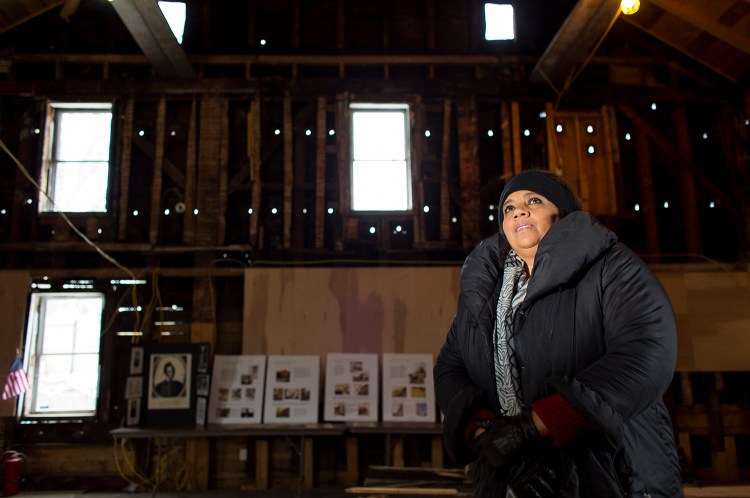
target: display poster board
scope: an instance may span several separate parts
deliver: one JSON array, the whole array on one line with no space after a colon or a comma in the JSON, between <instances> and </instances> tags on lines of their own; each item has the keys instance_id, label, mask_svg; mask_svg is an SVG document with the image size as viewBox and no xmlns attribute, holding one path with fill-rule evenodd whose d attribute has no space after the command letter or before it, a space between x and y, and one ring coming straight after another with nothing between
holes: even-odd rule
<instances>
[{"instance_id":1,"label":"display poster board","mask_svg":"<svg viewBox=\"0 0 750 498\"><path fill-rule=\"evenodd\" d=\"M283 355L269 355L267 361L267 368L263 419L264 423L318 423L318 416L320 359L318 355L287 356Z\"/></svg>"},{"instance_id":2,"label":"display poster board","mask_svg":"<svg viewBox=\"0 0 750 498\"><path fill-rule=\"evenodd\" d=\"M214 359L211 392L209 400L209 409L208 420L209 424L248 424L261 423L265 381L266 355L216 355Z\"/></svg>"},{"instance_id":3,"label":"display poster board","mask_svg":"<svg viewBox=\"0 0 750 498\"><path fill-rule=\"evenodd\" d=\"M208 377L209 343L189 343L187 344L151 344L146 349L146 356L143 363L145 377L143 381L143 404L140 409L142 417L145 408L145 424L150 425L203 425L205 421L206 396L198 396L196 389L199 383L197 378L201 375L200 388L206 392L205 386L209 381ZM200 407L204 413L198 412ZM128 406L135 411L135 407Z\"/></svg>"},{"instance_id":4,"label":"display poster board","mask_svg":"<svg viewBox=\"0 0 750 498\"><path fill-rule=\"evenodd\" d=\"M382 358L383 380L383 421L435 422L436 416L433 376L433 358L431 354L408 354L384 353Z\"/></svg>"},{"instance_id":5,"label":"display poster board","mask_svg":"<svg viewBox=\"0 0 750 498\"><path fill-rule=\"evenodd\" d=\"M326 369L324 399L324 420L329 421L378 421L378 358L376 354L359 354L329 353L326 357Z\"/></svg>"}]
</instances>

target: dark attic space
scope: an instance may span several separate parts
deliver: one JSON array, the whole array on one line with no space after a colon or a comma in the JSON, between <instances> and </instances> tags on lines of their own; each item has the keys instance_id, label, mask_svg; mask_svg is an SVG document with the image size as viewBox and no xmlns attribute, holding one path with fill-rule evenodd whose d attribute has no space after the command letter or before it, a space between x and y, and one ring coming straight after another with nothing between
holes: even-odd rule
<instances>
[{"instance_id":1,"label":"dark attic space","mask_svg":"<svg viewBox=\"0 0 750 498\"><path fill-rule=\"evenodd\" d=\"M128 494L215 496L517 496L522 486L550 485L546 496L605 496L600 483L626 496L750 496L750 2L744 0L681 1L677 0L1 0L0 5L0 341L0 493L4 496L118 496Z\"/></svg>"}]
</instances>

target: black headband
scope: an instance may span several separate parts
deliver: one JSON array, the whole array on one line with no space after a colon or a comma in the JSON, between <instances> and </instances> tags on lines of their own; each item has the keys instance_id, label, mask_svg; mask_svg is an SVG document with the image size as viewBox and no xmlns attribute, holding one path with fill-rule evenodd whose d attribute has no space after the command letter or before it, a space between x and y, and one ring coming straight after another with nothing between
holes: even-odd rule
<instances>
[{"instance_id":1,"label":"black headband","mask_svg":"<svg viewBox=\"0 0 750 498\"><path fill-rule=\"evenodd\" d=\"M545 197L549 200L565 214L580 210L580 205L573 194L560 183L546 174L531 170L527 170L515 176L507 183L500 196L499 208L501 215L503 212L503 205L510 194L516 191L523 190L527 190L532 191Z\"/></svg>"}]
</instances>

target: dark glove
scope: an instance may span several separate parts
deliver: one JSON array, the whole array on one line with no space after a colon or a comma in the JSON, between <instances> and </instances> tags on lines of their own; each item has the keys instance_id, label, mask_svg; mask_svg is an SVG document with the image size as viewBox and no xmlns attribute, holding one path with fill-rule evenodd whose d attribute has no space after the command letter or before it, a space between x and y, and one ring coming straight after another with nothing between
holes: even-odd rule
<instances>
[{"instance_id":1,"label":"dark glove","mask_svg":"<svg viewBox=\"0 0 750 498\"><path fill-rule=\"evenodd\" d=\"M502 416L489 420L474 420L478 426L486 430L475 439L474 445L481 460L490 466L499 468L504 466L520 454L524 447L539 440L540 436L529 413L524 413L513 416Z\"/></svg>"},{"instance_id":2,"label":"dark glove","mask_svg":"<svg viewBox=\"0 0 750 498\"><path fill-rule=\"evenodd\" d=\"M556 490L556 475L548 466L535 461L525 460L519 463L511 469L508 475L508 485L506 494L506 498L551 498L555 496Z\"/></svg>"}]
</instances>

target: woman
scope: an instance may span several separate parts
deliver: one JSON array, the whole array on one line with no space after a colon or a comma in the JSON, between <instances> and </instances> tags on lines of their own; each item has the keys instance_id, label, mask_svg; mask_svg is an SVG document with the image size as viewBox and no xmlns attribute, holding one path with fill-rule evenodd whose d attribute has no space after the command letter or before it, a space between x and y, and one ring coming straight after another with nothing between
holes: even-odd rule
<instances>
[{"instance_id":1,"label":"woman","mask_svg":"<svg viewBox=\"0 0 750 498\"><path fill-rule=\"evenodd\" d=\"M476 497L534 496L549 497L682 497L680 472L670 418L661 397L672 378L676 357L676 328L672 309L663 288L646 266L609 231L581 208L579 199L562 179L550 172L528 170L508 181L499 200L501 232L481 242L466 259L461 274L461 288L457 312L434 368L437 399L444 416L444 439L447 451L460 464L472 463Z\"/></svg>"}]
</instances>

